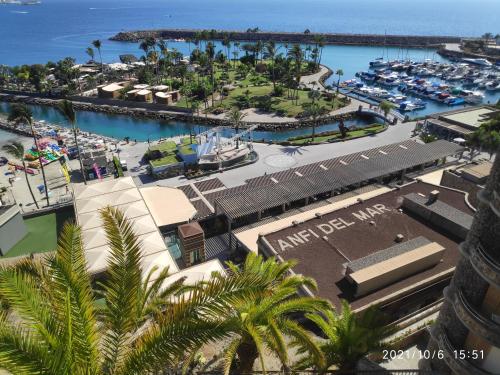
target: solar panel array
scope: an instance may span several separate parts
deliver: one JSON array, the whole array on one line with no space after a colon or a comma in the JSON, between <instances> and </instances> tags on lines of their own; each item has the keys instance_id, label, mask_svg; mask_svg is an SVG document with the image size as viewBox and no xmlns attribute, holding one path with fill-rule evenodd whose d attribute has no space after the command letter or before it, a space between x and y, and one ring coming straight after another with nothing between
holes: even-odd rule
<instances>
[{"instance_id":1,"label":"solar panel array","mask_svg":"<svg viewBox=\"0 0 500 375\"><path fill-rule=\"evenodd\" d=\"M291 202L340 189L368 180L384 176L431 162L457 153L463 150L461 146L442 140L426 144L421 144L411 141L386 146L340 157L249 180L247 185L236 193L228 189L213 201L218 213L225 213L230 219L234 219L259 212ZM319 167L323 165L326 169ZM294 172L299 172L301 176Z\"/></svg>"}]
</instances>

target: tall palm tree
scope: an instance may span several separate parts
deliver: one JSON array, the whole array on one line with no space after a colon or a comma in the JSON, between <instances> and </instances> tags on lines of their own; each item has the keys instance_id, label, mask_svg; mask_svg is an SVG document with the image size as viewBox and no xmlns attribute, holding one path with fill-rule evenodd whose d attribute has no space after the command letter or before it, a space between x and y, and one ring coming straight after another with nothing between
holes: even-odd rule
<instances>
[{"instance_id":1,"label":"tall palm tree","mask_svg":"<svg viewBox=\"0 0 500 375\"><path fill-rule=\"evenodd\" d=\"M222 339L226 330L219 320L205 319L212 306L218 308L212 297L221 295L221 302L229 290L239 289L236 283L214 282L203 291L199 285L188 291L180 281L170 285L165 284L169 269L154 269L146 275L141 269L141 243L135 234L131 224L119 210L107 207L100 212L110 251L105 278L97 291L93 289L92 278L87 269L81 230L77 225L66 223L60 235L55 253L44 258L41 262L29 259L8 268L0 269L0 297L9 310L0 312L0 367L16 374L120 375L153 373L176 366L186 354L208 341ZM100 298L104 303L98 304Z\"/></svg>"},{"instance_id":2,"label":"tall palm tree","mask_svg":"<svg viewBox=\"0 0 500 375\"><path fill-rule=\"evenodd\" d=\"M308 97L312 100L308 104L306 108L306 115L313 119L313 123L312 130L311 141L314 142L316 129L320 116L322 115L325 109L321 106L319 104L317 101L321 97L321 93L317 90L312 90L308 92Z\"/></svg>"},{"instance_id":3,"label":"tall palm tree","mask_svg":"<svg viewBox=\"0 0 500 375\"><path fill-rule=\"evenodd\" d=\"M228 112L227 118L232 124L235 130L235 134L238 135L240 126L244 117L248 114L242 112L237 108L232 108L229 113ZM236 148L239 149L239 138L236 138Z\"/></svg>"},{"instance_id":4,"label":"tall palm tree","mask_svg":"<svg viewBox=\"0 0 500 375\"><path fill-rule=\"evenodd\" d=\"M24 160L24 156L25 152L24 147L22 143L17 141L14 141L10 143L3 145L2 149L10 155L18 159L22 162L23 169L25 176L27 185L32 198L38 210L39 207L28 179L28 175L26 169L26 165Z\"/></svg>"},{"instance_id":5,"label":"tall palm tree","mask_svg":"<svg viewBox=\"0 0 500 375\"><path fill-rule=\"evenodd\" d=\"M295 64L295 83L296 87L295 89L295 93L296 105L298 102L298 92L300 81L302 69L303 53L301 46L298 44L294 44L291 50L289 50L288 55L294 60Z\"/></svg>"},{"instance_id":6,"label":"tall palm tree","mask_svg":"<svg viewBox=\"0 0 500 375\"><path fill-rule=\"evenodd\" d=\"M99 56L100 59L101 73L103 73L103 62L101 52L101 48L102 44L100 40L96 39L97 40L92 41L92 45L97 49Z\"/></svg>"},{"instance_id":7,"label":"tall palm tree","mask_svg":"<svg viewBox=\"0 0 500 375\"><path fill-rule=\"evenodd\" d=\"M251 373L256 360L260 359L261 368L265 371L265 364L263 358L266 349L276 355L285 367L289 368L288 346L300 346L307 349L310 355L319 363L323 363L322 354L309 333L295 321L289 315L300 313L309 313L314 314L329 309L330 305L327 301L312 297L301 297L297 294L300 288L305 287L315 290L317 286L312 279L299 275L291 274L290 270L296 265L295 261L290 261L279 263L272 258L265 260L260 256L250 253L247 257L245 263L241 266L228 262L230 275L226 278L226 282L241 279L256 278L260 288L256 293L250 296L246 295L240 298L234 297L221 311L221 317L226 324L226 328L233 338L227 347L224 354L224 373L228 374L232 367L237 374ZM291 338L291 344L287 344L285 336Z\"/></svg>"},{"instance_id":8,"label":"tall palm tree","mask_svg":"<svg viewBox=\"0 0 500 375\"><path fill-rule=\"evenodd\" d=\"M73 103L67 100L63 100L58 104L58 109L60 112L66 119L72 127L75 145L77 149L77 153L80 165L80 169L84 183L85 184L87 183L82 161L77 135L76 118L76 114L73 107Z\"/></svg>"},{"instance_id":9,"label":"tall palm tree","mask_svg":"<svg viewBox=\"0 0 500 375\"><path fill-rule=\"evenodd\" d=\"M240 42L235 42L233 46L234 46L234 49L232 53L233 54L234 62L234 69L236 69L236 67L237 61L239 56Z\"/></svg>"},{"instance_id":10,"label":"tall palm tree","mask_svg":"<svg viewBox=\"0 0 500 375\"><path fill-rule=\"evenodd\" d=\"M388 115L395 107L391 102L384 100L379 105L380 111L381 109L384 114L384 124L386 124Z\"/></svg>"},{"instance_id":11,"label":"tall palm tree","mask_svg":"<svg viewBox=\"0 0 500 375\"><path fill-rule=\"evenodd\" d=\"M49 199L48 188L46 178L45 171L42 159L41 151L38 143L38 139L34 129L34 124L33 119L32 112L26 104L22 103L15 103L11 108L10 113L8 117L8 121L12 121L18 123L25 123L30 126L31 132L35 146L38 156L38 160L41 170L45 193L47 204L48 207L50 204Z\"/></svg>"},{"instance_id":12,"label":"tall palm tree","mask_svg":"<svg viewBox=\"0 0 500 375\"><path fill-rule=\"evenodd\" d=\"M344 73L342 69L337 69L335 73L337 76L338 74L337 90L337 94L339 93L340 81L342 75L343 77Z\"/></svg>"},{"instance_id":13,"label":"tall palm tree","mask_svg":"<svg viewBox=\"0 0 500 375\"><path fill-rule=\"evenodd\" d=\"M368 354L373 353L378 353L390 346L382 341L393 333L393 329L388 327L386 317L380 313L377 307L373 306L369 308L363 313L355 314L351 309L347 301L343 300L341 313L338 316L333 310L327 311L321 316L317 314L306 314L306 317L314 323L321 331L326 339L320 345L321 352L324 354L324 362L320 363L315 362L315 358L308 355L299 361L296 367L300 369L313 368L322 372L327 370L332 366L338 367L340 371L351 371L355 370L357 363ZM307 352L307 349L302 349L301 352Z\"/></svg>"},{"instance_id":14,"label":"tall palm tree","mask_svg":"<svg viewBox=\"0 0 500 375\"><path fill-rule=\"evenodd\" d=\"M214 104L215 82L214 67L215 47L213 43L211 41L206 44L205 54L206 53L208 60L208 67L209 67L212 90L211 95L212 106L213 108Z\"/></svg>"},{"instance_id":15,"label":"tall palm tree","mask_svg":"<svg viewBox=\"0 0 500 375\"><path fill-rule=\"evenodd\" d=\"M277 52L276 46L274 41L270 41L265 45L267 57L271 59L271 77L273 85L273 90L277 89L276 88L275 68L276 56L276 50Z\"/></svg>"}]
</instances>

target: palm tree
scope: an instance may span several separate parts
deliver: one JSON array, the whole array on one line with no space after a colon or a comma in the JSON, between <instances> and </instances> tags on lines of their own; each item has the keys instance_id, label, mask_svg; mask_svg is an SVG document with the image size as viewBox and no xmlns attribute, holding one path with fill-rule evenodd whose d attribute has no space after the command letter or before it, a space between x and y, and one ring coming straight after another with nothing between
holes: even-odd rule
<instances>
[{"instance_id":1,"label":"palm tree","mask_svg":"<svg viewBox=\"0 0 500 375\"><path fill-rule=\"evenodd\" d=\"M41 152L40 148L38 144L38 139L34 129L34 126L32 112L25 103L16 103L11 107L11 111L8 117L8 121L12 121L18 123L27 123L30 127L35 146L38 156L38 160L40 167L42 175L46 198L48 207L50 205L49 198L48 189L45 172L43 164Z\"/></svg>"},{"instance_id":2,"label":"palm tree","mask_svg":"<svg viewBox=\"0 0 500 375\"><path fill-rule=\"evenodd\" d=\"M123 213L116 209L107 207L100 212L110 251L107 267L106 277L97 290L93 289L92 278L87 269L81 230L77 225L66 223L60 235L56 251L41 261L28 259L8 268L0 269L0 298L9 309L0 313L0 367L16 374L90 374L124 375L129 374L149 374L174 367L192 350L209 341L223 338L226 330L219 320L205 319L212 306L217 307L214 296L223 301L229 289L238 289L239 285L232 283L213 282L203 291L200 284L187 291L181 281L167 286L168 269L154 269L145 275L141 269L141 244Z\"/></svg>"},{"instance_id":3,"label":"palm tree","mask_svg":"<svg viewBox=\"0 0 500 375\"><path fill-rule=\"evenodd\" d=\"M277 89L276 88L275 68L276 52L276 46L274 41L270 41L265 45L267 56L267 57L271 59L271 65L272 63L271 70L271 77L273 85L273 90Z\"/></svg>"},{"instance_id":4,"label":"palm tree","mask_svg":"<svg viewBox=\"0 0 500 375\"><path fill-rule=\"evenodd\" d=\"M75 145L77 149L77 153L80 165L80 169L84 183L86 185L86 178L84 170L78 142L77 134L76 121L76 114L73 107L73 103L67 100L63 100L59 103L58 108L60 112L66 119L72 127L74 138Z\"/></svg>"},{"instance_id":5,"label":"palm tree","mask_svg":"<svg viewBox=\"0 0 500 375\"><path fill-rule=\"evenodd\" d=\"M101 73L103 73L103 62L101 52L101 48L102 44L100 40L97 39L93 41L92 44L97 50L99 55L101 68Z\"/></svg>"},{"instance_id":6,"label":"palm tree","mask_svg":"<svg viewBox=\"0 0 500 375\"><path fill-rule=\"evenodd\" d=\"M242 112L237 108L232 108L228 114L227 119L232 123L235 130L235 134L238 135L239 131L239 128L243 119L247 114ZM236 148L239 149L239 138L236 138Z\"/></svg>"},{"instance_id":7,"label":"palm tree","mask_svg":"<svg viewBox=\"0 0 500 375\"><path fill-rule=\"evenodd\" d=\"M208 63L210 71L211 83L212 88L210 89L212 90L211 94L212 108L214 105L214 94L215 90L214 71L214 67L215 47L214 45L211 41L206 44L206 49L205 51L208 59Z\"/></svg>"},{"instance_id":8,"label":"palm tree","mask_svg":"<svg viewBox=\"0 0 500 375\"><path fill-rule=\"evenodd\" d=\"M255 294L233 299L222 309L221 316L233 338L227 347L224 354L224 371L227 375L233 367L236 374L250 373L256 360L260 359L261 368L265 371L263 356L266 349L276 355L285 367L289 366L288 346L284 336L291 338L291 345L299 345L309 351L311 357L315 359L318 363L322 363L322 354L309 333L289 316L298 313L316 313L329 309L330 305L327 301L312 297L301 297L297 294L300 288L305 287L315 290L317 286L312 279L302 276L289 273L297 262L291 261L279 263L272 258L265 260L260 256L250 253L247 257L245 263L241 266L228 262L230 275L226 278L225 282L243 279L255 278L260 288Z\"/></svg>"},{"instance_id":9,"label":"palm tree","mask_svg":"<svg viewBox=\"0 0 500 375\"><path fill-rule=\"evenodd\" d=\"M379 105L380 111L381 109L384 114L384 124L386 124L388 115L395 107L391 102L384 100Z\"/></svg>"},{"instance_id":10,"label":"palm tree","mask_svg":"<svg viewBox=\"0 0 500 375\"><path fill-rule=\"evenodd\" d=\"M323 113L325 109L321 106L319 104L316 100L320 99L321 93L316 90L310 90L308 95L311 101L306 107L306 115L313 119L313 123L312 130L311 141L314 142L315 137L315 133L318 122L318 120Z\"/></svg>"},{"instance_id":11,"label":"palm tree","mask_svg":"<svg viewBox=\"0 0 500 375\"><path fill-rule=\"evenodd\" d=\"M86 52L89 56L92 62L94 61L95 53L94 54L94 49L92 47L88 47L86 50Z\"/></svg>"},{"instance_id":12,"label":"palm tree","mask_svg":"<svg viewBox=\"0 0 500 375\"><path fill-rule=\"evenodd\" d=\"M294 44L291 50L289 50L288 55L294 60L295 64L295 83L296 87L295 92L296 103L298 103L298 91L300 82L302 67L303 56L303 52L300 45L298 44Z\"/></svg>"},{"instance_id":13,"label":"palm tree","mask_svg":"<svg viewBox=\"0 0 500 375\"><path fill-rule=\"evenodd\" d=\"M342 300L342 313L338 316L333 310L327 311L321 316L317 314L306 314L306 317L314 323L321 331L327 339L320 344L320 348L324 356L324 362L320 363L315 362L315 359L308 356L299 361L296 367L300 369L304 369L312 367L321 372L328 370L331 366L336 366L341 371L349 372L355 370L358 362L368 354L380 352L390 346L382 341L393 332L393 329L388 327L386 319L375 306L369 307L364 313L355 314L351 309L347 301ZM300 352L306 352L308 349L301 349Z\"/></svg>"},{"instance_id":14,"label":"palm tree","mask_svg":"<svg viewBox=\"0 0 500 375\"><path fill-rule=\"evenodd\" d=\"M338 75L337 89L337 93L339 93L340 81L342 75L343 77L344 73L342 69L337 69L335 73L336 74Z\"/></svg>"},{"instance_id":15,"label":"palm tree","mask_svg":"<svg viewBox=\"0 0 500 375\"><path fill-rule=\"evenodd\" d=\"M22 162L23 169L25 176L27 185L33 200L38 210L39 207L28 179L28 175L26 169L26 165L24 160L24 156L25 152L24 147L22 143L17 141L14 141L10 143L3 145L2 149L10 155L18 159Z\"/></svg>"}]
</instances>

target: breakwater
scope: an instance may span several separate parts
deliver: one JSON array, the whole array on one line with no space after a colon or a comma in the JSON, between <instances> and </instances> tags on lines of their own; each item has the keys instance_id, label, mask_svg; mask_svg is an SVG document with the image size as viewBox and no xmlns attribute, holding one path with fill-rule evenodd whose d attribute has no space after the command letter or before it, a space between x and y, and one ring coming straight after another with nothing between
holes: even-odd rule
<instances>
[{"instance_id":1,"label":"breakwater","mask_svg":"<svg viewBox=\"0 0 500 375\"><path fill-rule=\"evenodd\" d=\"M227 37L234 41L269 41L293 43L316 43L316 39L319 35L325 44L348 45L380 45L400 47L437 47L446 43L460 43L461 38L454 36L432 36L398 35L359 34L322 33L276 32L259 31L255 32L249 31L232 31L210 30L208 33L208 39L215 40L222 40ZM193 40L202 30L192 29L157 29L153 30L141 30L120 32L109 39L114 41L133 42L137 42L148 37L152 37L164 39L189 39Z\"/></svg>"}]
</instances>

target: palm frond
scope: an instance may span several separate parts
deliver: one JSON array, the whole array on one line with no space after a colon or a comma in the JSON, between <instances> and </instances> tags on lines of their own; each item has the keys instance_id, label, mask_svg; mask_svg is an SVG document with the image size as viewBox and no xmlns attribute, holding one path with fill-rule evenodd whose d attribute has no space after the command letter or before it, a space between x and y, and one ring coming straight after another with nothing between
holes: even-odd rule
<instances>
[{"instance_id":1,"label":"palm frond","mask_svg":"<svg viewBox=\"0 0 500 375\"><path fill-rule=\"evenodd\" d=\"M14 374L35 374L40 373L57 375L59 373L53 369L59 367L55 365L56 357L52 355L48 345L38 336L33 334L33 331L28 328L23 328L20 326L13 327L7 319L6 314L0 314L0 368L4 368Z\"/></svg>"},{"instance_id":2,"label":"palm frond","mask_svg":"<svg viewBox=\"0 0 500 375\"><path fill-rule=\"evenodd\" d=\"M141 245L131 225L122 212L115 208L108 207L100 211L110 250L106 275L106 279L103 283L106 306L104 313L106 331L104 335L103 348L107 368L114 369L119 365L124 355L129 349L126 343L129 335L137 325L137 306L140 302L141 284L142 273L140 267L141 253Z\"/></svg>"}]
</instances>

